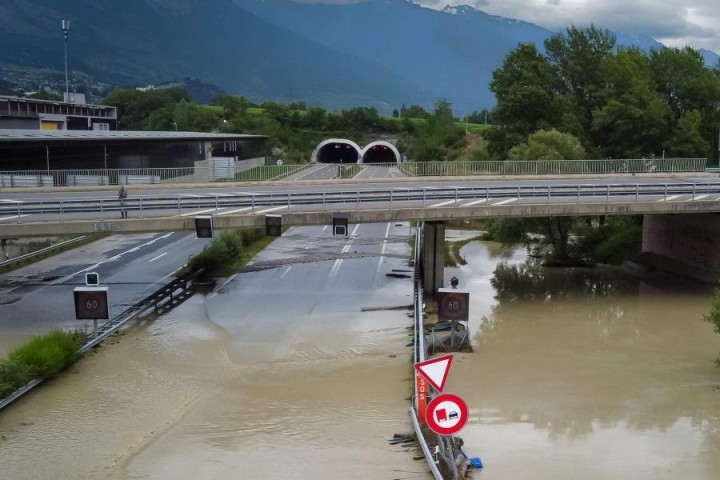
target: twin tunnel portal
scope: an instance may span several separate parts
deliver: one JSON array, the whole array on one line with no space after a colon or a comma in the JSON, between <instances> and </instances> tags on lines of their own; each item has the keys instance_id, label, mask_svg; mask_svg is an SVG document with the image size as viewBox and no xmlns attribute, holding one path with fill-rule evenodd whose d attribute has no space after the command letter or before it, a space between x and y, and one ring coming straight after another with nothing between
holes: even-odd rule
<instances>
[{"instance_id":1,"label":"twin tunnel portal","mask_svg":"<svg viewBox=\"0 0 720 480\"><path fill-rule=\"evenodd\" d=\"M362 163L385 164L400 163L401 156L397 148L392 143L385 141L374 141L362 148L352 140L335 138L325 140L318 145L313 152L311 158L311 162L315 163L332 164L353 164Z\"/></svg>"}]
</instances>

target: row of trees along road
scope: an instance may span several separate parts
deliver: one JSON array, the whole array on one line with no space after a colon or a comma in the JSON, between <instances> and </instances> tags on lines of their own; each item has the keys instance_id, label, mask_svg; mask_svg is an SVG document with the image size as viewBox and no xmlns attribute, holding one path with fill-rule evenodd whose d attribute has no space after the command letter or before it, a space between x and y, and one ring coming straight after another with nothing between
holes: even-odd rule
<instances>
[{"instance_id":1,"label":"row of trees along road","mask_svg":"<svg viewBox=\"0 0 720 480\"><path fill-rule=\"evenodd\" d=\"M637 48L617 48L614 35L593 26L586 29L568 28L565 34L556 34L545 41L543 54L534 44L522 44L507 55L501 67L494 71L490 87L496 96L497 105L492 117L500 127L489 133L491 155L497 158L506 158L512 147L526 141L528 136L539 130L555 129L577 137L591 158L637 158L654 156L679 157L713 157L717 147L720 118L720 64L709 70L698 50L688 47L683 49L663 48L646 53Z\"/></svg>"}]
</instances>

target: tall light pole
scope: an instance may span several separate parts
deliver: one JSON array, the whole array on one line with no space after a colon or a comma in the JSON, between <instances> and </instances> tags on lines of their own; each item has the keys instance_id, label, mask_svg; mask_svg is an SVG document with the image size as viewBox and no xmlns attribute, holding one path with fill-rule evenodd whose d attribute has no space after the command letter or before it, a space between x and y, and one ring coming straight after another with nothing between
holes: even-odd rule
<instances>
[{"instance_id":1,"label":"tall light pole","mask_svg":"<svg viewBox=\"0 0 720 480\"><path fill-rule=\"evenodd\" d=\"M69 91L68 68L67 47L68 41L70 24L70 20L62 19L62 28L64 35L64 49L65 71L65 82L66 90L65 101L69 103Z\"/></svg>"}]
</instances>

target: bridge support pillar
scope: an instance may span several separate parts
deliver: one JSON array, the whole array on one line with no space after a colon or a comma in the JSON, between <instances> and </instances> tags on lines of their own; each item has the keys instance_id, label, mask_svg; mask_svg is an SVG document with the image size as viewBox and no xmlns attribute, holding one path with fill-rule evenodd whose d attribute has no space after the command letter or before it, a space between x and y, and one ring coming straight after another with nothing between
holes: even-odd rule
<instances>
[{"instance_id":1,"label":"bridge support pillar","mask_svg":"<svg viewBox=\"0 0 720 480\"><path fill-rule=\"evenodd\" d=\"M699 213L695 214L679 214L645 215L643 222L642 253L637 263L651 271L662 271L680 275L707 282L716 282L720 276L720 215L709 213Z\"/></svg>"},{"instance_id":2,"label":"bridge support pillar","mask_svg":"<svg viewBox=\"0 0 720 480\"><path fill-rule=\"evenodd\" d=\"M423 290L429 294L434 296L438 288L443 287L444 265L445 265L444 254L445 228L444 222L424 222L424 229L422 251L423 281Z\"/></svg>"}]
</instances>

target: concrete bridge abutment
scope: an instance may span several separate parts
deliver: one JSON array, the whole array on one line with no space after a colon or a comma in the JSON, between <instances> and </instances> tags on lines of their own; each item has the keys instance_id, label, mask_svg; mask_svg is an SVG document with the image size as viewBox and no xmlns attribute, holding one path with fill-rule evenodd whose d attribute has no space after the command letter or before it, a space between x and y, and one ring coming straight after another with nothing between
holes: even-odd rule
<instances>
[{"instance_id":1,"label":"concrete bridge abutment","mask_svg":"<svg viewBox=\"0 0 720 480\"><path fill-rule=\"evenodd\" d=\"M434 296L438 289L443 287L444 275L444 266L445 262L444 255L445 229L445 223L440 221L433 221L431 222L424 222L424 227L421 260L422 258L423 290L429 295Z\"/></svg>"},{"instance_id":2,"label":"concrete bridge abutment","mask_svg":"<svg viewBox=\"0 0 720 480\"><path fill-rule=\"evenodd\" d=\"M684 276L697 280L714 283L720 279L720 214L710 213L645 215L643 220L642 253L638 261L643 267Z\"/></svg>"}]
</instances>

